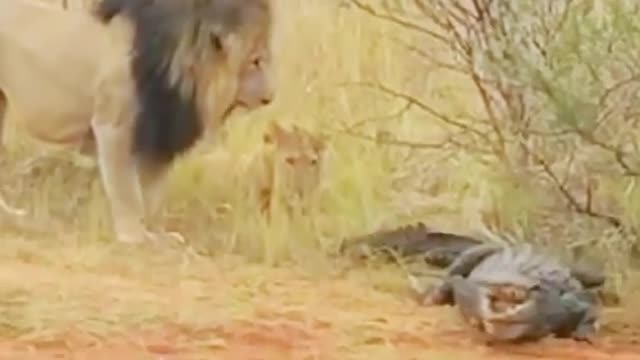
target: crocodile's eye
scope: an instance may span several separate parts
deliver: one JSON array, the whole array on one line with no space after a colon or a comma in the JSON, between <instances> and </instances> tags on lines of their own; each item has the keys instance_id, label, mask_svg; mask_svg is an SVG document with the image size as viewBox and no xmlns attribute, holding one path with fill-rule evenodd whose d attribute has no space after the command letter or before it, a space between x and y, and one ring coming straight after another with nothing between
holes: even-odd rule
<instances>
[{"instance_id":1,"label":"crocodile's eye","mask_svg":"<svg viewBox=\"0 0 640 360\"><path fill-rule=\"evenodd\" d=\"M536 284L528 288L528 293L540 293L542 290L542 286L540 284Z\"/></svg>"}]
</instances>

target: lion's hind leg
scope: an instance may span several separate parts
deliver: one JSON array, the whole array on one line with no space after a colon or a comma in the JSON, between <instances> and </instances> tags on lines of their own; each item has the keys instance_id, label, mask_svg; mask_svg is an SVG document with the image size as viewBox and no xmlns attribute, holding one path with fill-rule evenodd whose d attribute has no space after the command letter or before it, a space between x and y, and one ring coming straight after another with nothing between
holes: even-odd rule
<instances>
[{"instance_id":1,"label":"lion's hind leg","mask_svg":"<svg viewBox=\"0 0 640 360\"><path fill-rule=\"evenodd\" d=\"M88 134L81 138L80 143L71 142L64 144L60 147L52 147L47 146L37 154L26 160L21 164L19 173L23 175L28 175L39 169L42 164L47 164L51 162L68 164L69 163L75 167L88 170L94 169L97 166L95 158L96 157L95 142L93 135L90 131Z\"/></svg>"},{"instance_id":2,"label":"lion's hind leg","mask_svg":"<svg viewBox=\"0 0 640 360\"><path fill-rule=\"evenodd\" d=\"M0 90L0 148L4 149L4 138L3 140L4 127L6 126L5 121L6 114L7 110L7 101L6 96L2 90Z\"/></svg>"},{"instance_id":3,"label":"lion's hind leg","mask_svg":"<svg viewBox=\"0 0 640 360\"><path fill-rule=\"evenodd\" d=\"M119 241L127 243L137 243L145 241L147 236L143 223L143 216L144 208L141 188L134 160L130 154L126 133L126 129L110 123L104 123L104 119L94 117L92 123L96 141L99 168L104 188L111 205L111 209L116 235Z\"/></svg>"},{"instance_id":4,"label":"lion's hind leg","mask_svg":"<svg viewBox=\"0 0 640 360\"><path fill-rule=\"evenodd\" d=\"M6 95L0 89L0 152L4 153L4 141L3 137L6 119L7 109L8 105ZM18 208L11 206L0 194L0 209L4 214L16 217L22 217L26 215L27 211L23 209Z\"/></svg>"}]
</instances>

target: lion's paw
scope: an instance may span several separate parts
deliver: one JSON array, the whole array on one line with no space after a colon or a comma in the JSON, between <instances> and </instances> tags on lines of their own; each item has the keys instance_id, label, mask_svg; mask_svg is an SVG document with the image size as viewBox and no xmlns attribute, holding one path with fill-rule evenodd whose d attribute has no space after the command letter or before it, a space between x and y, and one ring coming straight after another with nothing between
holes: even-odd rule
<instances>
[{"instance_id":1,"label":"lion's paw","mask_svg":"<svg viewBox=\"0 0 640 360\"><path fill-rule=\"evenodd\" d=\"M118 242L125 244L127 244L134 245L143 243L149 241L147 240L151 240L147 234L131 235L133 234L119 234L117 237Z\"/></svg>"},{"instance_id":2,"label":"lion's paw","mask_svg":"<svg viewBox=\"0 0 640 360\"><path fill-rule=\"evenodd\" d=\"M183 235L177 232L165 232L161 234L162 238L171 242L175 242L181 244L186 244L186 241Z\"/></svg>"},{"instance_id":3,"label":"lion's paw","mask_svg":"<svg viewBox=\"0 0 640 360\"><path fill-rule=\"evenodd\" d=\"M166 231L164 232L147 232L147 238L152 242L158 244L168 244L174 243L183 244L187 243L183 235L177 232L172 232Z\"/></svg>"},{"instance_id":4,"label":"lion's paw","mask_svg":"<svg viewBox=\"0 0 640 360\"><path fill-rule=\"evenodd\" d=\"M134 244L150 243L162 245L162 244L173 243L185 244L186 242L184 236L177 232L158 232L144 231L144 233L139 234L127 233L123 233L118 236L118 241L125 244Z\"/></svg>"},{"instance_id":5,"label":"lion's paw","mask_svg":"<svg viewBox=\"0 0 640 360\"><path fill-rule=\"evenodd\" d=\"M1 197L0 198L0 211L1 211L8 215L16 218L20 218L24 217L28 214L27 210L19 208L14 207L10 205Z\"/></svg>"}]
</instances>

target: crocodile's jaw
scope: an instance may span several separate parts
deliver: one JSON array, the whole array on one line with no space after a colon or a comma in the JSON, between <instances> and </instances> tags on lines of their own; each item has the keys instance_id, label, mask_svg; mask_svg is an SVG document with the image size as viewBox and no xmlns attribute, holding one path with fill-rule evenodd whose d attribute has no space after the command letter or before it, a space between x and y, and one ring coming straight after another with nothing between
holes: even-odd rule
<instances>
[{"instance_id":1,"label":"crocodile's jaw","mask_svg":"<svg viewBox=\"0 0 640 360\"><path fill-rule=\"evenodd\" d=\"M538 337L539 333L539 322L536 316L538 312L537 304L534 299L528 299L522 303L514 305L503 311L494 311L491 302L489 289L470 280L455 275L451 280L456 304L462 316L466 322L493 340L498 341L515 341Z\"/></svg>"},{"instance_id":2,"label":"crocodile's jaw","mask_svg":"<svg viewBox=\"0 0 640 360\"><path fill-rule=\"evenodd\" d=\"M526 338L536 337L539 329L537 328L538 322L535 317L537 310L536 303L530 299L523 303L514 306L503 312L494 312L488 306L483 321L483 326L484 330L493 340L508 341L522 340Z\"/></svg>"},{"instance_id":3,"label":"crocodile's jaw","mask_svg":"<svg viewBox=\"0 0 640 360\"><path fill-rule=\"evenodd\" d=\"M485 321L483 325L484 331L492 340L503 341L507 342L521 340L528 337L531 333L531 325L524 323L517 323L499 322Z\"/></svg>"}]
</instances>

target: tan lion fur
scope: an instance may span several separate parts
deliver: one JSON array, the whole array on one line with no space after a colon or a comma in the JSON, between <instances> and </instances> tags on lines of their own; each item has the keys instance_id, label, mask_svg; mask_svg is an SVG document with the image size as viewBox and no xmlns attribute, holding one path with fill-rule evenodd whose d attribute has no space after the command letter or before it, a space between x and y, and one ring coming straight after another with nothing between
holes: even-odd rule
<instances>
[{"instance_id":1,"label":"tan lion fur","mask_svg":"<svg viewBox=\"0 0 640 360\"><path fill-rule=\"evenodd\" d=\"M67 11L33 0L1 0L0 5L0 131L6 120L19 121L30 135L41 141L58 144L96 154L104 186L109 199L117 239L127 242L137 242L153 236L146 230L145 217L157 208L168 169L175 158L190 149L206 129L220 126L233 108L241 106L254 110L271 102L274 92L270 77L271 6L268 0L99 0L93 14L82 11Z\"/></svg>"},{"instance_id":2,"label":"tan lion fur","mask_svg":"<svg viewBox=\"0 0 640 360\"><path fill-rule=\"evenodd\" d=\"M296 213L303 214L307 213L307 206L320 187L324 160L326 156L326 138L318 134L312 133L295 125L288 129L276 123L272 123L263 136L262 150L249 165L247 172L257 186L262 213L269 219L274 211L274 207L281 207L290 215Z\"/></svg>"}]
</instances>

